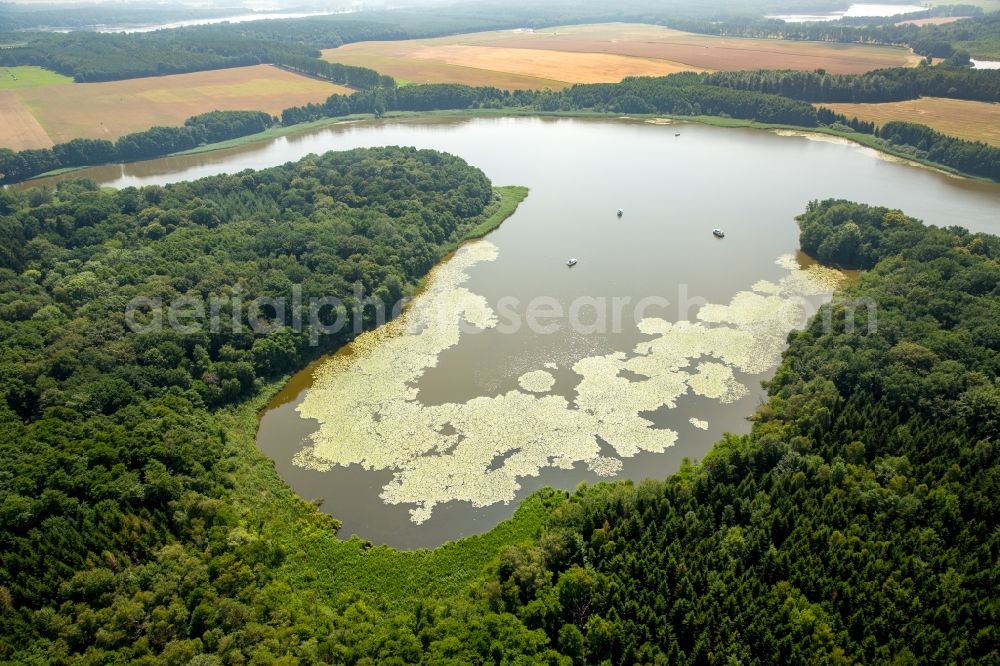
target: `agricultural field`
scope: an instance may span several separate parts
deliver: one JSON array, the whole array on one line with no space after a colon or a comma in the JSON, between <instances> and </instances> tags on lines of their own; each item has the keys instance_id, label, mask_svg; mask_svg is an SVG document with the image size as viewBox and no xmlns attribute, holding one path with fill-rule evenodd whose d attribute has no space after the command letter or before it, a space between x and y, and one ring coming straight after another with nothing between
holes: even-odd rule
<instances>
[{"instance_id":1,"label":"agricultural field","mask_svg":"<svg viewBox=\"0 0 1000 666\"><path fill-rule=\"evenodd\" d=\"M813 70L820 67L834 73L860 73L879 68L914 65L920 60L906 49L849 44L730 38L692 34L651 25L629 24L599 24L546 29L485 32L437 38L388 42L362 42L324 51L324 59L351 65L370 67L404 82L451 82L507 88L558 88L574 83L615 82L632 75L659 75L680 71L731 70L764 68Z\"/></svg>"},{"instance_id":2,"label":"agricultural field","mask_svg":"<svg viewBox=\"0 0 1000 666\"><path fill-rule=\"evenodd\" d=\"M32 148L47 148L52 146L53 142L38 121L22 103L13 90L0 89L0 148L7 148L17 151Z\"/></svg>"},{"instance_id":3,"label":"agricultural field","mask_svg":"<svg viewBox=\"0 0 1000 666\"><path fill-rule=\"evenodd\" d=\"M45 147L79 137L112 139L157 125L179 126L187 117L214 110L258 110L278 115L284 108L323 100L335 93L350 94L350 89L285 71L268 65L260 65L158 77L151 77L109 82L42 85L0 91L0 136L0 146L17 149ZM16 122L26 129L16 130L10 127ZM31 119L38 127L29 132Z\"/></svg>"},{"instance_id":4,"label":"agricultural field","mask_svg":"<svg viewBox=\"0 0 1000 666\"><path fill-rule=\"evenodd\" d=\"M898 102L869 104L824 104L830 108L849 117L855 116L863 120L881 124L893 120L924 124L948 135L972 141L980 141L1000 147L1000 104L962 100L935 98L921 98L921 99Z\"/></svg>"},{"instance_id":5,"label":"agricultural field","mask_svg":"<svg viewBox=\"0 0 1000 666\"><path fill-rule=\"evenodd\" d=\"M914 19L905 21L901 21L895 25L912 25L920 27L920 26L933 25L943 25L955 22L967 18L962 16L942 16L940 17L933 17L921 19Z\"/></svg>"},{"instance_id":6,"label":"agricultural field","mask_svg":"<svg viewBox=\"0 0 1000 666\"><path fill-rule=\"evenodd\" d=\"M16 67L0 67L0 90L14 89L47 85L64 84L72 83L73 78L36 66L18 66Z\"/></svg>"}]
</instances>

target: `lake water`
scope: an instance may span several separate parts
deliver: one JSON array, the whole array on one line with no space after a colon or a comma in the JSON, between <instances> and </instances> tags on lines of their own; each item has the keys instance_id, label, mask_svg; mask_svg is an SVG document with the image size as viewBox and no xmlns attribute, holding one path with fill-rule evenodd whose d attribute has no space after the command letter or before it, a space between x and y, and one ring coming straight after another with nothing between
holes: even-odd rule
<instances>
[{"instance_id":1,"label":"lake water","mask_svg":"<svg viewBox=\"0 0 1000 666\"><path fill-rule=\"evenodd\" d=\"M988 69L993 70L1000 69L1000 61L994 61L982 60L970 59L975 69Z\"/></svg>"},{"instance_id":2,"label":"lake water","mask_svg":"<svg viewBox=\"0 0 1000 666\"><path fill-rule=\"evenodd\" d=\"M798 256L798 230L794 219L810 200L836 197L895 207L931 223L1000 233L1000 185L969 181L878 157L875 151L844 143L751 130L608 120L521 118L458 119L438 118L344 124L235 149L76 172L115 187L169 182L279 164L308 154L363 146L410 145L456 153L485 171L495 184L526 184L532 192L515 214L482 243L471 245L434 272L423 306L462 301L466 317L482 325L457 331L457 317L372 341L365 352L323 360L297 375L270 405L260 421L257 444L300 497L324 500L323 508L344 522L343 533L403 548L430 547L460 536L483 532L511 514L522 497L545 484L566 489L607 478L662 478L677 470L683 458L701 459L724 432L747 432L747 418L765 397L758 383L771 374L791 322L783 308L796 299L808 308L824 300L831 288L812 282L808 259ZM510 313L524 321L529 306L540 298L566 312L587 298L576 326L567 316L545 319L554 332L504 326ZM622 304L621 326L613 326L615 299ZM647 300L642 323L636 324L636 303ZM490 312L500 315L500 326L488 323ZM712 237L713 228L725 229L725 239ZM580 260L571 270L563 263L571 256ZM602 308L610 323L597 326Z\"/></svg>"},{"instance_id":3,"label":"lake water","mask_svg":"<svg viewBox=\"0 0 1000 666\"><path fill-rule=\"evenodd\" d=\"M350 13L349 9L334 12L328 11L304 12L251 12L222 17L202 18L176 21L143 26L125 25L98 25L80 29L104 33L144 33L158 30L228 23L242 23L255 21L303 18L345 13ZM52 32L70 32L70 29L59 29Z\"/></svg>"},{"instance_id":4,"label":"lake water","mask_svg":"<svg viewBox=\"0 0 1000 666\"><path fill-rule=\"evenodd\" d=\"M814 14L797 14L771 15L766 18L780 19L790 23L794 23L822 21L833 21L848 17L885 17L922 11L927 8L921 6L913 5L879 4L858 3L850 6L847 10Z\"/></svg>"}]
</instances>

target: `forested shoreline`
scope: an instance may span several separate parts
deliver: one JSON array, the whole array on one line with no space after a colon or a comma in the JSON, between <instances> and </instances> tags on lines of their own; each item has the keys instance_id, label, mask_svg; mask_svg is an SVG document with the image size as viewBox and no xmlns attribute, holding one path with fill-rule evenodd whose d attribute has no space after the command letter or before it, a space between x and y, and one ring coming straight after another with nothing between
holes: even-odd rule
<instances>
[{"instance_id":1,"label":"forested shoreline","mask_svg":"<svg viewBox=\"0 0 1000 666\"><path fill-rule=\"evenodd\" d=\"M138 335L127 324L127 306L134 295L161 299L164 309L178 297L225 298L234 312L249 312L251 298L267 296L287 298L294 283L305 300L338 296L346 309L356 306L355 285L391 303L409 293L430 268L470 233L478 233L497 204L490 180L459 158L431 151L387 147L314 156L279 167L166 186L103 191L88 181L65 182L56 190L0 191L0 444L5 462L0 483L0 661L7 663L67 663L123 648L134 658L158 656L167 663L186 663L188 635L203 647L212 643L203 632L244 625L243 594L272 574L258 567L279 562L282 553L266 543L236 545L241 528L226 500L233 483L230 463L224 458L225 438L212 412L257 394L266 383L349 341L355 328L347 327L311 343L310 331L294 331L291 308L284 329L259 337L244 323L190 332L168 327ZM304 316L328 324L338 314L330 307ZM184 584L171 582L181 561L190 576ZM145 324L158 314L152 308L132 315ZM363 312L364 329L377 322L375 311ZM221 621L227 608L237 615Z\"/></svg>"},{"instance_id":2,"label":"forested shoreline","mask_svg":"<svg viewBox=\"0 0 1000 666\"><path fill-rule=\"evenodd\" d=\"M897 211L839 201L813 202L800 220L802 247L825 263L867 270L801 332L795 333L749 436L724 438L706 460L663 481L604 483L567 495L545 490L529 501L549 513L543 528L529 543L510 543L468 591L441 597L386 597L371 579L352 593L324 596L325 577L346 575L317 561L306 594L285 564L337 524L303 503L295 504L300 528L277 540L268 524L285 514L248 516L230 504L241 482L218 409L250 400L274 377L304 365L306 341L286 328L261 337L249 331L129 333L122 317L132 294L222 296L284 295L294 280L309 294L350 294L354 280L387 299L401 295L488 212L493 192L484 174L451 156L411 149L376 149L312 156L291 165L168 185L103 192L84 180L0 195L2 301L0 439L8 465L0 481L0 659L10 663L453 663L702 663L725 660L795 663L969 661L997 658L995 518L1000 488L995 448L1000 432L1000 237L925 226Z\"/></svg>"}]
</instances>

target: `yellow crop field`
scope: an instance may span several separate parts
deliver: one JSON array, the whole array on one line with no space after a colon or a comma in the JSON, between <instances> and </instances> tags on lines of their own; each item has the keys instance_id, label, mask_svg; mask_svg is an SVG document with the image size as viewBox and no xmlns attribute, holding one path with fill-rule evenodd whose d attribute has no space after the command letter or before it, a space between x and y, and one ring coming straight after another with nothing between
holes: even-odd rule
<instances>
[{"instance_id":1,"label":"yellow crop field","mask_svg":"<svg viewBox=\"0 0 1000 666\"><path fill-rule=\"evenodd\" d=\"M323 57L330 61L372 68L406 82L451 82L507 88L558 88L574 83L614 82L631 75L660 75L678 71L733 70L762 68L811 70L822 67L833 73L859 73L883 67L915 65L920 59L903 48L778 40L727 38L686 33L657 26L637 24L599 24L535 30L514 30L467 34L433 39L357 43L325 51Z\"/></svg>"},{"instance_id":2,"label":"yellow crop field","mask_svg":"<svg viewBox=\"0 0 1000 666\"><path fill-rule=\"evenodd\" d=\"M42 147L79 137L112 139L157 125L177 126L190 116L214 110L257 110L275 114L287 107L322 101L332 94L351 94L351 89L263 65L158 77L150 77L111 82L44 85L0 92L15 96L14 100L0 106L0 118L5 126L26 113L35 119L48 137L46 142L37 132L14 139L7 128L0 133L3 147Z\"/></svg>"},{"instance_id":3,"label":"yellow crop field","mask_svg":"<svg viewBox=\"0 0 1000 666\"><path fill-rule=\"evenodd\" d=\"M45 148L50 147L54 144L42 127L13 91L0 89L0 135L0 148L7 148L17 151L32 148Z\"/></svg>"},{"instance_id":4,"label":"yellow crop field","mask_svg":"<svg viewBox=\"0 0 1000 666\"><path fill-rule=\"evenodd\" d=\"M894 120L924 124L948 135L974 141L981 141L1000 147L1000 104L962 100L935 98L921 98L921 99L887 103L863 104L824 104L829 108L845 115L880 124Z\"/></svg>"}]
</instances>

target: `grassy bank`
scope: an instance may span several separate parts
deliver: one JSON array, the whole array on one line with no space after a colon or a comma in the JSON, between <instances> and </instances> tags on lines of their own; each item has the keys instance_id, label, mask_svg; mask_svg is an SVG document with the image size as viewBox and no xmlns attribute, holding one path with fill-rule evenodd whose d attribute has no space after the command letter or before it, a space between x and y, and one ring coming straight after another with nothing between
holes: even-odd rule
<instances>
[{"instance_id":1,"label":"grassy bank","mask_svg":"<svg viewBox=\"0 0 1000 666\"><path fill-rule=\"evenodd\" d=\"M274 126L262 132L211 144L206 144L189 150L171 154L171 157L197 154L239 147L245 145L335 125L371 119L371 115L363 115L359 114L334 118L326 118L300 124L288 126Z\"/></svg>"},{"instance_id":2,"label":"grassy bank","mask_svg":"<svg viewBox=\"0 0 1000 666\"><path fill-rule=\"evenodd\" d=\"M445 544L434 550L403 551L383 546L375 546L361 538L340 539L337 535L339 522L296 494L279 476L272 461L261 453L255 444L259 418L274 395L286 384L289 376L269 384L256 398L215 415L220 435L226 443L228 468L232 481L231 499L250 538L266 540L286 554L273 579L293 588L303 599L323 607L323 599L356 590L404 605L432 595L440 597L460 593L507 546L534 540L552 509L563 501L565 494L555 491L539 491L522 502L513 517L485 533ZM464 240L484 236L512 215L529 192L525 187L498 187L499 200L484 214L484 219L465 236ZM339 507L326 506L336 516Z\"/></svg>"},{"instance_id":3,"label":"grassy bank","mask_svg":"<svg viewBox=\"0 0 1000 666\"><path fill-rule=\"evenodd\" d=\"M493 209L488 214L483 221L471 229L465 234L460 242L481 238L497 228L516 211L521 202L528 196L529 188L521 186L503 186L495 189L499 197L498 201Z\"/></svg>"}]
</instances>

